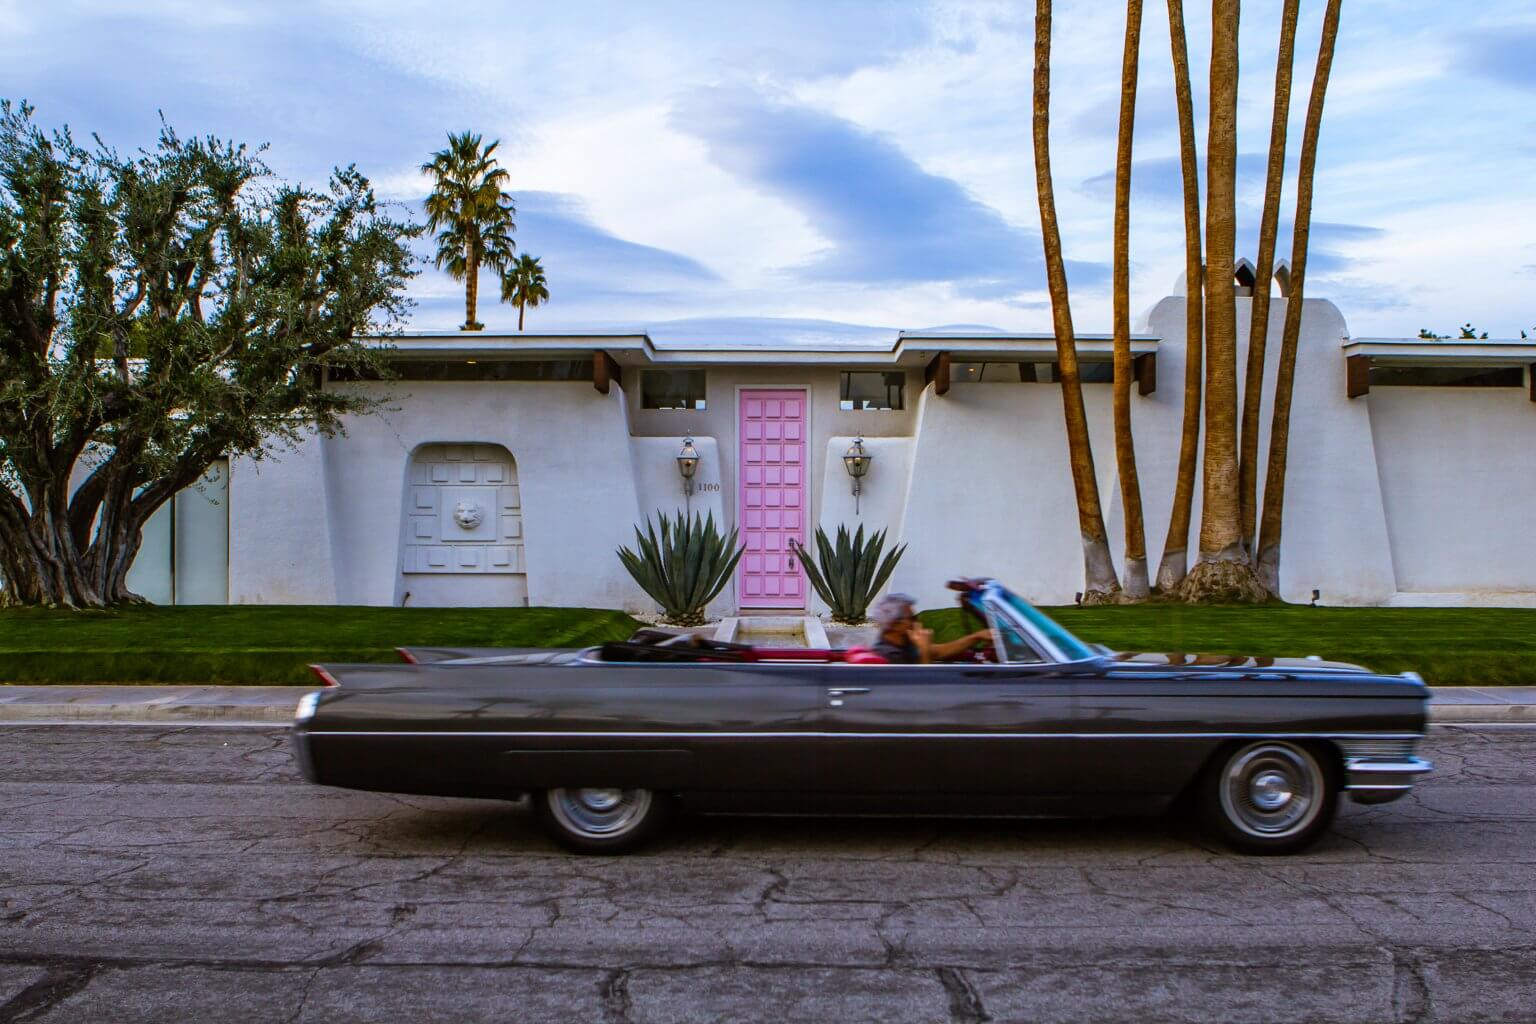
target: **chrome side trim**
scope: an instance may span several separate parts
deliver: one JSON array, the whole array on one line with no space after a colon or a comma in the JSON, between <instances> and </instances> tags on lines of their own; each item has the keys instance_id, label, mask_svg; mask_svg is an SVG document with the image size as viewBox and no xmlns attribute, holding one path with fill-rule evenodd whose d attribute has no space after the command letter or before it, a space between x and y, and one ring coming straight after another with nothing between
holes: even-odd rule
<instances>
[{"instance_id":1,"label":"chrome side trim","mask_svg":"<svg viewBox=\"0 0 1536 1024\"><path fill-rule=\"evenodd\" d=\"M721 731L553 731L489 730L320 730L311 731L314 736L498 737L520 738L635 739L752 739L756 738L907 739L1263 739L1271 738L1342 739L1418 739L1418 734L1404 733L1243 732L1121 733L1016 732L1012 733L950 732L835 732L814 730L743 732Z\"/></svg>"}]
</instances>

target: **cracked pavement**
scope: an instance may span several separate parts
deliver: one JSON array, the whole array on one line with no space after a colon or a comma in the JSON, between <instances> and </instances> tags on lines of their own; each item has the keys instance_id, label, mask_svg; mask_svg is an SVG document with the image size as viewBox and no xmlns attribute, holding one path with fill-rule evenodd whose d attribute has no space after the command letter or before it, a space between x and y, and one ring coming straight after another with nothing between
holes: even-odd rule
<instances>
[{"instance_id":1,"label":"cracked pavement","mask_svg":"<svg viewBox=\"0 0 1536 1024\"><path fill-rule=\"evenodd\" d=\"M38 726L0 728L0 1024L27 1021L540 1021L890 1020L895 1021L1533 1021L1536 1005L1536 726L1434 727L1425 749L1438 768L1409 799L1370 809L1346 803L1333 833L1309 854L1287 858L1238 858L1174 820L1047 821L682 818L646 852L622 859L576 858L548 843L521 804L358 793L307 786L296 776L283 728Z\"/></svg>"}]
</instances>

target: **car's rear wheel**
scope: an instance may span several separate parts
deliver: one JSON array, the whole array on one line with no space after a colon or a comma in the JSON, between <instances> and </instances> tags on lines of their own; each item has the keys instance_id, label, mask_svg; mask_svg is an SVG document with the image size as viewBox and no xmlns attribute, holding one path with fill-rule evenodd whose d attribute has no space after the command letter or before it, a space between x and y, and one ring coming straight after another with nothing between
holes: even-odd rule
<instances>
[{"instance_id":1,"label":"car's rear wheel","mask_svg":"<svg viewBox=\"0 0 1536 1024\"><path fill-rule=\"evenodd\" d=\"M652 838L663 824L668 808L668 796L648 789L592 788L554 788L535 794L533 806L540 823L557 842L575 852L595 854L617 854L631 851Z\"/></svg>"},{"instance_id":2,"label":"car's rear wheel","mask_svg":"<svg viewBox=\"0 0 1536 1024\"><path fill-rule=\"evenodd\" d=\"M1206 827L1239 852L1264 855L1285 854L1301 851L1316 842L1330 825L1337 809L1338 793L1333 773L1318 753L1301 744L1278 740L1265 740L1238 745L1213 760L1201 781L1200 804Z\"/></svg>"}]
</instances>

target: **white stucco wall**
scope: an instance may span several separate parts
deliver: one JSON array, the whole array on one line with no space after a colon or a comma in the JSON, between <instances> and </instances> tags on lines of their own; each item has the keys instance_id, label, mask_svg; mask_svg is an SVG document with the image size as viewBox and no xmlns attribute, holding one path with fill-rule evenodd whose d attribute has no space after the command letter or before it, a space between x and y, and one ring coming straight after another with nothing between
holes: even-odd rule
<instances>
[{"instance_id":1,"label":"white stucco wall","mask_svg":"<svg viewBox=\"0 0 1536 1024\"><path fill-rule=\"evenodd\" d=\"M389 606L400 601L399 543L406 468L412 452L422 444L471 442L503 445L515 459L522 492L528 600L533 605L618 607L641 612L650 606L612 552L629 539L638 510L633 459L620 388L603 397L586 382L399 382L357 386L389 398L380 411L348 421L346 435L318 441L324 460L314 459L308 448L247 479L241 516L247 540L231 544L242 551L241 571L261 585L241 584L242 600L315 600L326 589L326 548L336 603Z\"/></svg>"},{"instance_id":2,"label":"white stucco wall","mask_svg":"<svg viewBox=\"0 0 1536 1024\"><path fill-rule=\"evenodd\" d=\"M892 588L912 594L924 608L954 603L944 581L957 576L991 575L1003 580L1033 601L1050 604L1071 603L1083 580L1082 558L1059 387L1049 384L979 383L954 386L941 398L929 387L922 395L901 539L911 546L892 579ZM1084 386L1101 492L1106 495L1112 461L1108 429L1108 385Z\"/></svg>"},{"instance_id":3,"label":"white stucco wall","mask_svg":"<svg viewBox=\"0 0 1536 1024\"><path fill-rule=\"evenodd\" d=\"M1536 590L1536 531L1531 530L1532 510L1536 505L1536 404L1529 401L1526 389L1378 387L1354 402L1368 411L1399 589L1405 593L1446 592L1472 595Z\"/></svg>"},{"instance_id":4,"label":"white stucco wall","mask_svg":"<svg viewBox=\"0 0 1536 1024\"><path fill-rule=\"evenodd\" d=\"M333 512L323 439L312 432L295 448L274 453L258 461L244 458L231 461L229 493L229 580L231 604L335 604L339 600L334 559L334 538L348 529Z\"/></svg>"},{"instance_id":5,"label":"white stucco wall","mask_svg":"<svg viewBox=\"0 0 1536 1024\"><path fill-rule=\"evenodd\" d=\"M722 465L718 443L715 438L693 435L694 446L700 457L693 483L693 495L686 500L676 458L682 446L682 437L635 437L631 441L639 513L632 523L641 526L648 517L654 522L658 510L671 516L689 512L695 516L712 517L722 535L728 535L730 528L724 506L725 490L721 483ZM710 618L735 614L736 591L734 577L705 611ZM633 548L635 542L633 528L625 531L624 545ZM643 610L656 610L649 597L641 597Z\"/></svg>"},{"instance_id":6,"label":"white stucco wall","mask_svg":"<svg viewBox=\"0 0 1536 1024\"><path fill-rule=\"evenodd\" d=\"M1364 405L1346 398L1342 346L1348 329L1336 305L1324 299L1307 299L1299 338L1290 437L1281 564L1281 590L1285 600L1309 602L1313 588L1321 591L1323 604L1379 604L1391 598L1396 586L1368 414ZM1182 295L1162 299L1148 314L1149 329L1161 335L1157 393L1133 400L1133 416L1147 532L1150 571L1154 573L1164 546L1176 473L1183 400L1185 305ZM1272 415L1272 399L1287 300L1274 297L1271 303L1266 375L1260 414L1259 502L1262 497ZM1237 297L1239 389L1246 365L1252 298ZM1124 532L1116 481L1110 532L1119 559ZM1189 544L1192 562L1197 552L1201 504L1199 469ZM1112 445L1098 458L1113 460Z\"/></svg>"},{"instance_id":7,"label":"white stucco wall","mask_svg":"<svg viewBox=\"0 0 1536 1024\"><path fill-rule=\"evenodd\" d=\"M882 530L888 530L884 550L889 551L901 542L914 443L909 437L864 437L864 451L873 456L868 473L862 480L861 494L856 503L852 490L853 482L843 463L843 456L857 435L829 437L822 454L824 469L819 489L821 494L819 517L812 523L825 531L829 539L835 542L838 526L846 526L851 534L863 527L867 537ZM827 611L827 605L811 589L809 593L810 609L813 614ZM815 543L813 530L808 532L806 542L814 551Z\"/></svg>"}]
</instances>

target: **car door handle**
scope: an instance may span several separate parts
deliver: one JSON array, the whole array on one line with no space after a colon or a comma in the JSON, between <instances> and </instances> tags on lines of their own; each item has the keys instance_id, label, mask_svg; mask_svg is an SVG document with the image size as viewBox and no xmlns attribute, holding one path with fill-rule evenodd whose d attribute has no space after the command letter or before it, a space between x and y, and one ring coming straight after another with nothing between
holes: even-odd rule
<instances>
[{"instance_id":1,"label":"car door handle","mask_svg":"<svg viewBox=\"0 0 1536 1024\"><path fill-rule=\"evenodd\" d=\"M838 696L860 694L864 694L870 692L868 687L834 687L827 690L829 696Z\"/></svg>"}]
</instances>

